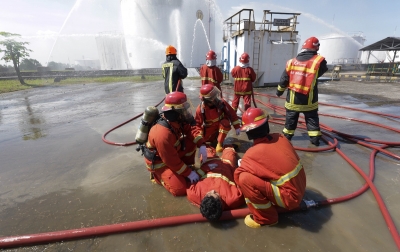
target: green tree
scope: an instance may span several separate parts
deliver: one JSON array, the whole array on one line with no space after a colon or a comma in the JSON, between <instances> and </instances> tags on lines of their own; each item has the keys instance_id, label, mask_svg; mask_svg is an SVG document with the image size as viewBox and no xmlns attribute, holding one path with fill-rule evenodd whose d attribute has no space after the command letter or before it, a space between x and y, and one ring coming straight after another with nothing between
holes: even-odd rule
<instances>
[{"instance_id":1,"label":"green tree","mask_svg":"<svg viewBox=\"0 0 400 252\"><path fill-rule=\"evenodd\" d=\"M22 60L20 64L20 70L24 71L27 70L37 70L37 68L42 66L39 61L38 61L35 59L28 59L26 58Z\"/></svg>"},{"instance_id":2,"label":"green tree","mask_svg":"<svg viewBox=\"0 0 400 252\"><path fill-rule=\"evenodd\" d=\"M0 32L0 36L5 37L0 42L0 52L1 52L5 53L1 59L5 61L5 62L9 62L12 61L15 70L17 74L19 80L22 85L26 85L26 84L23 79L19 69L20 64L20 60L29 56L29 52L33 51L29 49L24 46L30 43L26 42L19 42L14 39L15 38L20 37L20 35L7 32Z\"/></svg>"}]
</instances>

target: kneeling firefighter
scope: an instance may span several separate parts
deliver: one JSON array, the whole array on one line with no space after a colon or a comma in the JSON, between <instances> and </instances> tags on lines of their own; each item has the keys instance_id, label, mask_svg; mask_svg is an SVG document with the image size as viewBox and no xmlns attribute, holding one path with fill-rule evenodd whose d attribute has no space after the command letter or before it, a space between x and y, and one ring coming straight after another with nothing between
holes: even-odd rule
<instances>
[{"instance_id":1,"label":"kneeling firefighter","mask_svg":"<svg viewBox=\"0 0 400 252\"><path fill-rule=\"evenodd\" d=\"M192 170L195 160L196 147L200 147L199 154L203 159L207 160L207 153L203 138L200 132L194 126L194 119L186 95L180 92L172 92L166 95L165 101L160 118L151 128L149 132L146 144L142 147L144 158L148 171L151 172L152 176L157 183L164 186L169 192L175 196L179 196L186 195L186 190L190 184L198 181L199 177L197 173Z\"/></svg>"}]
</instances>

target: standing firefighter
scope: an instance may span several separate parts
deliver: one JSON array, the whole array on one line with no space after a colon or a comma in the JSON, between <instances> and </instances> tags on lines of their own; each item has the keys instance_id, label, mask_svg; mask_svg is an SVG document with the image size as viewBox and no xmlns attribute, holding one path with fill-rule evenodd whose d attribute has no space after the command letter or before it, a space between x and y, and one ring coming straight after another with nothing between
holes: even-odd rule
<instances>
[{"instance_id":1,"label":"standing firefighter","mask_svg":"<svg viewBox=\"0 0 400 252\"><path fill-rule=\"evenodd\" d=\"M216 144L216 150L219 154L223 149L223 143L232 126L235 128L237 136L240 134L240 121L236 113L228 103L224 99L220 98L220 91L214 86L210 84L206 84L201 87L200 92L200 98L202 102L197 106L195 118L196 125L203 135L204 140L213 146Z\"/></svg>"},{"instance_id":2,"label":"standing firefighter","mask_svg":"<svg viewBox=\"0 0 400 252\"><path fill-rule=\"evenodd\" d=\"M253 140L253 146L246 151L241 160L238 167L235 172L234 179L245 198L246 203L251 213L247 215L244 222L248 227L257 228L263 225L272 225L278 223L278 207L290 210L297 208L300 204L304 195L306 186L306 176L303 167L295 150L289 141L282 135L278 133L269 134L268 116L259 108L250 108L243 115L243 125L242 130L246 132L249 140Z\"/></svg>"},{"instance_id":3,"label":"standing firefighter","mask_svg":"<svg viewBox=\"0 0 400 252\"><path fill-rule=\"evenodd\" d=\"M159 184L163 185L169 192L175 196L179 196L186 195L186 190L189 185L198 181L199 177L197 173L191 169L195 162L196 147L200 147L199 154L203 160L207 161L207 154L203 139L200 132L190 125L194 120L185 94L180 92L172 92L165 97L165 104L162 108L161 118L150 130L144 150L145 161L147 169L151 172L155 181Z\"/></svg>"},{"instance_id":4,"label":"standing firefighter","mask_svg":"<svg viewBox=\"0 0 400 252\"><path fill-rule=\"evenodd\" d=\"M249 66L249 61L250 57L247 53L243 53L239 60L240 64L232 69L231 73L234 80L234 97L232 102L232 106L235 111L237 111L239 104L241 95L243 96L244 104L244 110L247 110L251 105L251 100L253 89L252 83L256 80L256 74L253 69L253 68Z\"/></svg>"},{"instance_id":5,"label":"standing firefighter","mask_svg":"<svg viewBox=\"0 0 400 252\"><path fill-rule=\"evenodd\" d=\"M190 187L187 191L187 198L194 204L200 207L200 211L204 217L211 221L215 221L219 219L224 210L228 210L235 209L241 206L245 203L242 193L234 182L233 177L234 172L237 167L237 154L232 146L224 149L220 159L216 154L215 148L207 147L207 162L203 162L200 169L196 170L201 178L199 182L190 186Z\"/></svg>"},{"instance_id":6,"label":"standing firefighter","mask_svg":"<svg viewBox=\"0 0 400 252\"><path fill-rule=\"evenodd\" d=\"M217 56L215 52L211 50L206 54L206 64L201 66L200 71L201 81L202 79L202 85L208 84L212 84L212 85L217 87L221 92L221 98L222 96L222 92L220 84L223 80L223 75L220 69L216 66L216 62Z\"/></svg>"},{"instance_id":7,"label":"standing firefighter","mask_svg":"<svg viewBox=\"0 0 400 252\"><path fill-rule=\"evenodd\" d=\"M282 95L286 88L288 89L285 105L286 111L286 119L285 126L283 130L285 136L289 141L293 136L298 122L299 114L303 113L305 117L308 133L311 143L317 146L320 144L321 133L319 125L318 106L318 83L317 78L323 75L328 70L325 58L317 54L320 45L318 39L312 36L303 43L301 52L295 58L291 59L287 62L286 67L281 77L280 84L278 85L276 94L278 97Z\"/></svg>"},{"instance_id":8,"label":"standing firefighter","mask_svg":"<svg viewBox=\"0 0 400 252\"><path fill-rule=\"evenodd\" d=\"M165 80L164 85L166 94L176 91L183 92L183 88L182 79L186 78L188 74L187 68L184 67L177 57L177 50L173 46L169 45L166 49L166 62L163 63L162 68L162 73Z\"/></svg>"}]
</instances>

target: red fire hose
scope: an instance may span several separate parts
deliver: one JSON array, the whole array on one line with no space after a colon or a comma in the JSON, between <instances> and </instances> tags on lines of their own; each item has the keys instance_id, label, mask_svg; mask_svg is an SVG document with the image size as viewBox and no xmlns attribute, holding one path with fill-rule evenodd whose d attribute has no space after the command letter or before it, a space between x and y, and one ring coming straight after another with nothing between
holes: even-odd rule
<instances>
[{"instance_id":1,"label":"red fire hose","mask_svg":"<svg viewBox=\"0 0 400 252\"><path fill-rule=\"evenodd\" d=\"M122 126L140 117L144 114L142 113L139 114L125 122L122 123L114 127L103 134L102 139L105 143L112 145L121 146L127 146L136 144L136 141L132 142L122 143L118 143L110 141L107 140L106 137L109 133ZM155 105L155 107L159 106L165 99L164 97L159 103Z\"/></svg>"},{"instance_id":2,"label":"red fire hose","mask_svg":"<svg viewBox=\"0 0 400 252\"><path fill-rule=\"evenodd\" d=\"M298 150L311 151L323 151L336 150L340 156L344 158L364 179L366 183L356 191L344 196L315 202L311 201L307 207L322 206L338 203L352 199L360 195L370 188L376 200L395 243L400 250L400 236L383 200L373 182L375 171L375 157L379 151L400 161L400 156L386 150L387 147L400 146L400 142L389 142L378 140L373 140L350 135L335 130L325 125L321 124L323 136L322 138L330 147L313 148L313 149L294 147ZM206 222L207 220L199 214L188 215L146 220L94 227L51 232L7 237L0 238L0 248L5 248L54 242L75 239L97 236L101 236L124 232L145 230L153 228L177 225L196 222ZM338 143L337 139L328 132L334 133L354 142L373 149L370 155L370 164L369 175L367 175L349 158L337 147ZM226 220L240 218L244 218L249 212L248 208L244 208L230 211L225 211L220 220ZM124 146L135 144L135 142L121 144L111 142L106 140L105 136L112 131L141 116L141 114L117 126L106 132L103 136L103 141L109 144ZM283 108L270 104L266 104L259 101L257 102L280 113L285 113ZM269 122L283 124L282 118L274 118ZM361 120L355 120L360 122L367 123L380 127L384 125L369 122ZM385 126L384 128L397 132L400 132L397 129ZM396 118L400 118L394 115L382 114L384 116ZM300 122L299 128L304 128L304 122ZM349 120L354 118L349 118L333 116L339 118ZM367 113L371 112L358 109L354 109ZM374 144L369 144L365 142L373 142ZM381 115L381 114L374 112L374 114ZM333 142L328 141L329 137ZM342 106L336 107L348 108ZM156 105L157 107L162 101ZM267 96L263 94L256 94ZM381 144L380 146L375 144Z\"/></svg>"}]
</instances>

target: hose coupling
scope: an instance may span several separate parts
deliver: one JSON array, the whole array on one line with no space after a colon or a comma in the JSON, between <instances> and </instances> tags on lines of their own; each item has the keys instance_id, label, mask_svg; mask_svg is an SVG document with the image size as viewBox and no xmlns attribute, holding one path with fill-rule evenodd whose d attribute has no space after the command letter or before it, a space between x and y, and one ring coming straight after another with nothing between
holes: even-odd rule
<instances>
[{"instance_id":1,"label":"hose coupling","mask_svg":"<svg viewBox=\"0 0 400 252\"><path fill-rule=\"evenodd\" d=\"M312 207L316 207L319 205L313 200L304 200L303 198L303 202L305 203L307 209L311 208Z\"/></svg>"}]
</instances>

